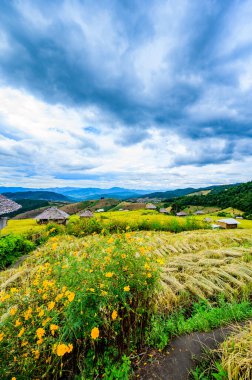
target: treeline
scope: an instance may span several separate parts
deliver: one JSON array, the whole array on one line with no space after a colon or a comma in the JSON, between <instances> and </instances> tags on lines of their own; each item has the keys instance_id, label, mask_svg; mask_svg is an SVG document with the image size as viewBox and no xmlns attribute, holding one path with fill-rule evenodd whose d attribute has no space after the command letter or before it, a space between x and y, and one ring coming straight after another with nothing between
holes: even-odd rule
<instances>
[{"instance_id":1,"label":"treeline","mask_svg":"<svg viewBox=\"0 0 252 380\"><path fill-rule=\"evenodd\" d=\"M245 212L246 214L251 215L252 213L252 180L251 182L245 183L228 188L219 192L217 191L213 191L206 195L185 196L170 200L166 200L172 207L172 211L177 212L190 205L201 206L207 207L208 206L218 207L222 209L230 207L238 209Z\"/></svg>"}]
</instances>

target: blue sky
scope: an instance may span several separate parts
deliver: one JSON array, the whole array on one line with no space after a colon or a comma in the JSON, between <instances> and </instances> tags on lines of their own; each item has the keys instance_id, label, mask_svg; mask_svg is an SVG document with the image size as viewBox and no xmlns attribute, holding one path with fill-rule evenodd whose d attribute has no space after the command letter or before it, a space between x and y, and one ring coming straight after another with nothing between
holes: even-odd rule
<instances>
[{"instance_id":1,"label":"blue sky","mask_svg":"<svg viewBox=\"0 0 252 380\"><path fill-rule=\"evenodd\" d=\"M161 0L100 1L70 0L1 0L0 5L0 185L16 185L33 187L60 186L121 186L133 188L164 189L246 181L251 180L252 156L252 2L243 0Z\"/></svg>"}]
</instances>

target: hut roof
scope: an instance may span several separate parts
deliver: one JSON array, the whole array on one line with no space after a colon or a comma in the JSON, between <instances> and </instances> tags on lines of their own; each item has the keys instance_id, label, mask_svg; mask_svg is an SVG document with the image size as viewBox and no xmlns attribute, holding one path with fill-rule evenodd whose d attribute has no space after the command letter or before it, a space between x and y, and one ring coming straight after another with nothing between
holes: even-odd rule
<instances>
[{"instance_id":1,"label":"hut roof","mask_svg":"<svg viewBox=\"0 0 252 380\"><path fill-rule=\"evenodd\" d=\"M35 219L40 220L62 220L67 219L69 218L69 214L68 214L62 210L61 210L56 207L50 207L37 216Z\"/></svg>"},{"instance_id":2,"label":"hut roof","mask_svg":"<svg viewBox=\"0 0 252 380\"><path fill-rule=\"evenodd\" d=\"M86 210L79 214L80 217L92 217L93 215L93 214L90 210Z\"/></svg>"},{"instance_id":3,"label":"hut roof","mask_svg":"<svg viewBox=\"0 0 252 380\"><path fill-rule=\"evenodd\" d=\"M160 208L160 213L168 213L168 210L165 208Z\"/></svg>"},{"instance_id":4,"label":"hut roof","mask_svg":"<svg viewBox=\"0 0 252 380\"><path fill-rule=\"evenodd\" d=\"M224 223L230 225L235 224L239 224L241 223L236 220L232 218L228 218L224 219L221 219L216 222Z\"/></svg>"},{"instance_id":5,"label":"hut roof","mask_svg":"<svg viewBox=\"0 0 252 380\"><path fill-rule=\"evenodd\" d=\"M204 213L202 210L198 210L193 214L198 215L203 215Z\"/></svg>"},{"instance_id":6,"label":"hut roof","mask_svg":"<svg viewBox=\"0 0 252 380\"><path fill-rule=\"evenodd\" d=\"M180 216L188 216L186 215L188 214L183 211L179 212L175 215Z\"/></svg>"},{"instance_id":7,"label":"hut roof","mask_svg":"<svg viewBox=\"0 0 252 380\"><path fill-rule=\"evenodd\" d=\"M156 206L154 204L150 203L146 205L146 209L156 209Z\"/></svg>"},{"instance_id":8,"label":"hut roof","mask_svg":"<svg viewBox=\"0 0 252 380\"><path fill-rule=\"evenodd\" d=\"M0 195L0 215L6 214L12 212L13 212L21 208L22 206L18 204L12 200L9 199L2 195Z\"/></svg>"}]
</instances>

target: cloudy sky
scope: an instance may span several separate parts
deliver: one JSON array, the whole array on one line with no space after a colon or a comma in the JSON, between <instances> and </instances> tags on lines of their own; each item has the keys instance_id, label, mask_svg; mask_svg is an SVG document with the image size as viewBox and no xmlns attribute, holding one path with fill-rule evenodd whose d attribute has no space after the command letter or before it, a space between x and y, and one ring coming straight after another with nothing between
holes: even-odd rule
<instances>
[{"instance_id":1,"label":"cloudy sky","mask_svg":"<svg viewBox=\"0 0 252 380\"><path fill-rule=\"evenodd\" d=\"M181 187L250 181L252 172L252 1L240 0L67 0L1 0L0 5L0 185L37 187L58 186L91 186L102 187L121 186L130 188L169 189Z\"/></svg>"}]
</instances>

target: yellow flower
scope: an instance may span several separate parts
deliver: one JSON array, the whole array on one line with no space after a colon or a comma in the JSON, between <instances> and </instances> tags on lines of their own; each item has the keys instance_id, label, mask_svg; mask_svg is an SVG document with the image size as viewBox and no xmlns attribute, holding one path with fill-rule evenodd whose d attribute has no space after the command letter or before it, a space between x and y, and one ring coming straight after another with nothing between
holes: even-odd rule
<instances>
[{"instance_id":1,"label":"yellow flower","mask_svg":"<svg viewBox=\"0 0 252 380\"><path fill-rule=\"evenodd\" d=\"M44 326L52 319L48 317L49 318L47 318L42 322L42 326Z\"/></svg>"},{"instance_id":2,"label":"yellow flower","mask_svg":"<svg viewBox=\"0 0 252 380\"><path fill-rule=\"evenodd\" d=\"M3 340L4 334L5 333L0 333L0 342Z\"/></svg>"},{"instance_id":3,"label":"yellow flower","mask_svg":"<svg viewBox=\"0 0 252 380\"><path fill-rule=\"evenodd\" d=\"M21 324L23 323L18 320L20 319L16 320L15 325L17 327L21 325L23 325Z\"/></svg>"},{"instance_id":4,"label":"yellow flower","mask_svg":"<svg viewBox=\"0 0 252 380\"><path fill-rule=\"evenodd\" d=\"M109 293L106 291L102 290L101 295L103 296L105 296Z\"/></svg>"},{"instance_id":5,"label":"yellow flower","mask_svg":"<svg viewBox=\"0 0 252 380\"><path fill-rule=\"evenodd\" d=\"M38 340L37 343L39 345L43 343L43 339L42 338Z\"/></svg>"},{"instance_id":6,"label":"yellow flower","mask_svg":"<svg viewBox=\"0 0 252 380\"><path fill-rule=\"evenodd\" d=\"M55 250L56 250L57 246L58 246L57 243L55 243L52 245L52 249Z\"/></svg>"},{"instance_id":7,"label":"yellow flower","mask_svg":"<svg viewBox=\"0 0 252 380\"><path fill-rule=\"evenodd\" d=\"M55 299L56 302L63 298L63 294L61 293L57 295Z\"/></svg>"},{"instance_id":8,"label":"yellow flower","mask_svg":"<svg viewBox=\"0 0 252 380\"><path fill-rule=\"evenodd\" d=\"M73 349L73 344L68 344L68 348L67 352L70 353Z\"/></svg>"},{"instance_id":9,"label":"yellow flower","mask_svg":"<svg viewBox=\"0 0 252 380\"><path fill-rule=\"evenodd\" d=\"M144 267L146 270L150 270L150 267L148 263L145 263Z\"/></svg>"},{"instance_id":10,"label":"yellow flower","mask_svg":"<svg viewBox=\"0 0 252 380\"><path fill-rule=\"evenodd\" d=\"M21 337L23 334L25 330L24 327L22 327L18 335L18 337Z\"/></svg>"},{"instance_id":11,"label":"yellow flower","mask_svg":"<svg viewBox=\"0 0 252 380\"><path fill-rule=\"evenodd\" d=\"M122 254L121 256L124 260L126 258L126 254Z\"/></svg>"},{"instance_id":12,"label":"yellow flower","mask_svg":"<svg viewBox=\"0 0 252 380\"><path fill-rule=\"evenodd\" d=\"M11 380L16 380L16 377L12 377Z\"/></svg>"},{"instance_id":13,"label":"yellow flower","mask_svg":"<svg viewBox=\"0 0 252 380\"><path fill-rule=\"evenodd\" d=\"M46 331L42 328L38 328L36 331L36 334L39 339L40 339L44 336L45 332Z\"/></svg>"},{"instance_id":14,"label":"yellow flower","mask_svg":"<svg viewBox=\"0 0 252 380\"><path fill-rule=\"evenodd\" d=\"M111 278L113 275L113 273L111 272L107 272L105 275L105 277Z\"/></svg>"},{"instance_id":15,"label":"yellow flower","mask_svg":"<svg viewBox=\"0 0 252 380\"><path fill-rule=\"evenodd\" d=\"M129 292L130 290L130 286L125 286L124 289L125 292Z\"/></svg>"},{"instance_id":16,"label":"yellow flower","mask_svg":"<svg viewBox=\"0 0 252 380\"><path fill-rule=\"evenodd\" d=\"M67 296L69 301L72 302L73 301L75 297L75 293L73 292L69 292Z\"/></svg>"},{"instance_id":17,"label":"yellow flower","mask_svg":"<svg viewBox=\"0 0 252 380\"><path fill-rule=\"evenodd\" d=\"M108 241L109 245L111 243L113 243L114 239L111 237Z\"/></svg>"},{"instance_id":18,"label":"yellow flower","mask_svg":"<svg viewBox=\"0 0 252 380\"><path fill-rule=\"evenodd\" d=\"M99 329L96 327L94 327L91 332L91 338L95 340L96 339L99 337Z\"/></svg>"},{"instance_id":19,"label":"yellow flower","mask_svg":"<svg viewBox=\"0 0 252 380\"><path fill-rule=\"evenodd\" d=\"M17 311L17 307L12 307L10 311L10 313L13 317L15 315Z\"/></svg>"},{"instance_id":20,"label":"yellow flower","mask_svg":"<svg viewBox=\"0 0 252 380\"><path fill-rule=\"evenodd\" d=\"M151 278L152 276L151 272L150 274L149 272L147 275L148 278Z\"/></svg>"},{"instance_id":21,"label":"yellow flower","mask_svg":"<svg viewBox=\"0 0 252 380\"><path fill-rule=\"evenodd\" d=\"M35 359L39 359L40 354L39 350L33 350L33 351L35 358Z\"/></svg>"},{"instance_id":22,"label":"yellow flower","mask_svg":"<svg viewBox=\"0 0 252 380\"><path fill-rule=\"evenodd\" d=\"M55 325L56 324L51 324L50 327L51 332L54 337L55 331L59 329L59 326Z\"/></svg>"},{"instance_id":23,"label":"yellow flower","mask_svg":"<svg viewBox=\"0 0 252 380\"><path fill-rule=\"evenodd\" d=\"M38 315L40 317L42 317L44 314L44 310L41 310Z\"/></svg>"},{"instance_id":24,"label":"yellow flower","mask_svg":"<svg viewBox=\"0 0 252 380\"><path fill-rule=\"evenodd\" d=\"M32 312L32 308L30 307L29 307L24 314L25 320L28 320L31 316Z\"/></svg>"},{"instance_id":25,"label":"yellow flower","mask_svg":"<svg viewBox=\"0 0 252 380\"><path fill-rule=\"evenodd\" d=\"M115 320L117 318L118 314L116 310L115 309L112 313L111 318L112 316L112 320Z\"/></svg>"},{"instance_id":26,"label":"yellow flower","mask_svg":"<svg viewBox=\"0 0 252 380\"><path fill-rule=\"evenodd\" d=\"M55 302L54 301L50 301L48 304L48 309L49 311L53 309L55 305Z\"/></svg>"},{"instance_id":27,"label":"yellow flower","mask_svg":"<svg viewBox=\"0 0 252 380\"><path fill-rule=\"evenodd\" d=\"M127 225L126 230L129 230L130 228L130 226L128 226Z\"/></svg>"},{"instance_id":28,"label":"yellow flower","mask_svg":"<svg viewBox=\"0 0 252 380\"><path fill-rule=\"evenodd\" d=\"M66 344L62 343L64 344L59 344L57 347L56 352L58 356L62 356L66 353L68 352L69 348Z\"/></svg>"}]
</instances>

